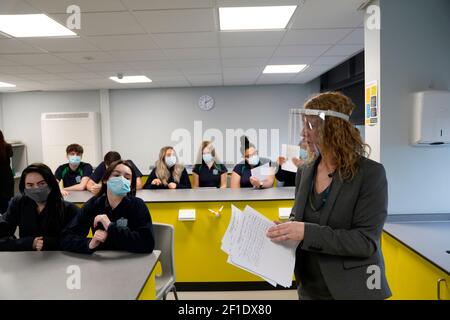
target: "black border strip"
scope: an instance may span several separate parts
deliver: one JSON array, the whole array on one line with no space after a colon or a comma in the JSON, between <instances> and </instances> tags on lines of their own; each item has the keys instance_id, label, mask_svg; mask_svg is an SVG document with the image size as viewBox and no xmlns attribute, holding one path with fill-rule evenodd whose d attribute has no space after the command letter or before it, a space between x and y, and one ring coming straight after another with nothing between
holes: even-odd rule
<instances>
[{"instance_id":1,"label":"black border strip","mask_svg":"<svg viewBox=\"0 0 450 320\"><path fill-rule=\"evenodd\" d=\"M267 282L254 281L250 282L176 282L175 284L177 291L243 291L266 290L291 290L296 288L295 280L292 282L292 286L289 288L285 288L280 286L274 287Z\"/></svg>"}]
</instances>

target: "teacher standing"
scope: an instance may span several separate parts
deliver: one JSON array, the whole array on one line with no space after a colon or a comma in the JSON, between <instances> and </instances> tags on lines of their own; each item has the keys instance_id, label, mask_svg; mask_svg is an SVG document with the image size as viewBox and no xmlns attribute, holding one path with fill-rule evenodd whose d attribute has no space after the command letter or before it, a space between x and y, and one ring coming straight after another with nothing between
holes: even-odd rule
<instances>
[{"instance_id":1,"label":"teacher standing","mask_svg":"<svg viewBox=\"0 0 450 320\"><path fill-rule=\"evenodd\" d=\"M297 170L295 202L289 222L278 224L268 230L267 236L277 243L291 240L300 241L296 251L295 275L300 299L387 299L391 294L386 278L380 239L387 215L388 193L386 174L383 165L365 157L367 145L363 143L358 130L349 120L354 105L348 97L336 92L328 92L317 95L306 102L303 109L290 110L298 120L297 132L302 135L311 150L315 150L315 156Z\"/></svg>"}]
</instances>

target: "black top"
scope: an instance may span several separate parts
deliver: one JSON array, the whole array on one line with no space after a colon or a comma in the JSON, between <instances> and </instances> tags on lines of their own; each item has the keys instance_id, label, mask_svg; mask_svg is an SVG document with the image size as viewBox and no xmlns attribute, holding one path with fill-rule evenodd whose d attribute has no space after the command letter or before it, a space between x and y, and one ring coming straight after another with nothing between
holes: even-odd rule
<instances>
[{"instance_id":1,"label":"black top","mask_svg":"<svg viewBox=\"0 0 450 320\"><path fill-rule=\"evenodd\" d=\"M91 176L93 170L92 166L88 163L80 162L80 163L76 170L74 171L70 168L69 163L64 164L59 166L55 172L55 176L58 181L63 180L63 184L65 188L75 185L80 183L83 177L87 177Z\"/></svg>"},{"instance_id":2,"label":"black top","mask_svg":"<svg viewBox=\"0 0 450 320\"><path fill-rule=\"evenodd\" d=\"M214 162L210 169L208 166L203 160L201 164L196 164L193 169L192 172L197 174L199 177L199 187L215 187L220 188L221 179L221 175L228 172L227 168L222 164L217 164Z\"/></svg>"},{"instance_id":3,"label":"black top","mask_svg":"<svg viewBox=\"0 0 450 320\"><path fill-rule=\"evenodd\" d=\"M83 207L80 213L71 221L63 232L61 244L62 250L84 253L92 253L97 250L116 250L127 251L137 253L151 253L154 248L154 240L151 214L142 199L136 197L126 196L115 209L112 209L108 202L106 194L99 197L92 197ZM105 243L101 244L94 250L89 249L89 244L92 239L86 238L91 227L93 230L93 223L96 215L106 214L111 222L107 231L108 235Z\"/></svg>"},{"instance_id":4,"label":"black top","mask_svg":"<svg viewBox=\"0 0 450 320\"><path fill-rule=\"evenodd\" d=\"M12 171L10 165L10 159L13 155L12 145L6 143L6 157L0 160L0 201L2 197L3 198L8 199L14 196L14 179Z\"/></svg>"},{"instance_id":5,"label":"black top","mask_svg":"<svg viewBox=\"0 0 450 320\"><path fill-rule=\"evenodd\" d=\"M99 164L91 175L90 178L91 179L96 183L99 183L101 180L106 170L106 166L104 162L104 161ZM131 160L127 160L131 165L133 169L133 174L137 176L135 177L142 177L143 175L141 172Z\"/></svg>"},{"instance_id":6,"label":"black top","mask_svg":"<svg viewBox=\"0 0 450 320\"><path fill-rule=\"evenodd\" d=\"M250 188L254 186L250 183L251 172L251 169L258 167L264 164L261 160L257 165L252 168L249 165L246 160L244 163L240 163L235 166L233 170L233 172L237 173L241 178L240 181L240 187L243 188ZM269 166L271 162L269 160Z\"/></svg>"},{"instance_id":7,"label":"black top","mask_svg":"<svg viewBox=\"0 0 450 320\"><path fill-rule=\"evenodd\" d=\"M283 187L295 186L295 184L296 172L287 171L282 169L281 170L281 166L279 166L278 170L275 176L275 178L279 181L284 182Z\"/></svg>"},{"instance_id":8,"label":"black top","mask_svg":"<svg viewBox=\"0 0 450 320\"><path fill-rule=\"evenodd\" d=\"M308 251L301 248L303 246L297 246L296 261L302 262L295 265L296 274L301 274L302 276L297 278L300 284L299 289L300 295L306 296L313 299L332 299L330 292L322 274L319 262L319 257L320 253ZM314 182L317 170L317 166L316 166L311 185L307 203L305 207L303 222L307 223L311 223L319 225L321 210L328 198L331 186L331 183L324 191L319 194L315 191Z\"/></svg>"},{"instance_id":9,"label":"black top","mask_svg":"<svg viewBox=\"0 0 450 320\"><path fill-rule=\"evenodd\" d=\"M80 210L78 207L71 203L61 200L63 211L60 226L45 227L45 222L48 217L56 212L50 212L49 208L45 207L39 215L37 209L37 204L31 199L26 196L19 195L12 200L7 212L0 217L0 250L5 251L22 251L33 250L32 247L33 242L36 237L44 237L43 250L60 250L59 244L61 232L66 225L77 215ZM14 235L17 227L19 228L19 239L16 239Z\"/></svg>"},{"instance_id":10,"label":"black top","mask_svg":"<svg viewBox=\"0 0 450 320\"><path fill-rule=\"evenodd\" d=\"M160 184L159 186L150 184L153 180L158 178L156 175L156 169L153 169L150 174L143 188L144 189L168 189L168 184L173 183L177 184L176 185L176 189L189 189L191 188L191 184L189 178L189 176L186 170L187 169L183 169L180 179L179 183L175 182L174 178L173 177L173 173L174 167L173 167L169 169L169 170L171 174L168 181L167 185Z\"/></svg>"}]
</instances>

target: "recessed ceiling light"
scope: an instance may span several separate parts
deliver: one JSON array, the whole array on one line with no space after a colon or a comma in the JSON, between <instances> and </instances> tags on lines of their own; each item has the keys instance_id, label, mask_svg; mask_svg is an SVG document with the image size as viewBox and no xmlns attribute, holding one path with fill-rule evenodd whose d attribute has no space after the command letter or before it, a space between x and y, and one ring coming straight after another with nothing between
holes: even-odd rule
<instances>
[{"instance_id":1,"label":"recessed ceiling light","mask_svg":"<svg viewBox=\"0 0 450 320\"><path fill-rule=\"evenodd\" d=\"M0 88L9 88L16 87L16 85L8 83L2 82L0 82Z\"/></svg>"},{"instance_id":2,"label":"recessed ceiling light","mask_svg":"<svg viewBox=\"0 0 450 320\"><path fill-rule=\"evenodd\" d=\"M298 65L267 65L264 70L263 73L267 74L280 73L297 73L302 71L308 66L304 64L300 64Z\"/></svg>"},{"instance_id":3,"label":"recessed ceiling light","mask_svg":"<svg viewBox=\"0 0 450 320\"><path fill-rule=\"evenodd\" d=\"M152 80L145 76L141 76L124 76L121 78L115 77L111 77L108 79L121 83L148 83L152 82Z\"/></svg>"},{"instance_id":4,"label":"recessed ceiling light","mask_svg":"<svg viewBox=\"0 0 450 320\"><path fill-rule=\"evenodd\" d=\"M220 30L224 31L231 30L256 30L279 29L285 29L297 6L293 5L294 6L272 6L250 7L225 7L219 8Z\"/></svg>"},{"instance_id":5,"label":"recessed ceiling light","mask_svg":"<svg viewBox=\"0 0 450 320\"><path fill-rule=\"evenodd\" d=\"M14 37L57 37L78 36L74 32L44 14L21 14L17 15L0 15L0 31Z\"/></svg>"}]
</instances>

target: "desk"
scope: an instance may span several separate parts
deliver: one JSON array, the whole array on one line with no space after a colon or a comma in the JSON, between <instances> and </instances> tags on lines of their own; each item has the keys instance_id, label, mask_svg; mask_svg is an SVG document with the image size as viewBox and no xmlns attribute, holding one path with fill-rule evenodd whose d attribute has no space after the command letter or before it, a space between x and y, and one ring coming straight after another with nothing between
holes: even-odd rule
<instances>
[{"instance_id":1,"label":"desk","mask_svg":"<svg viewBox=\"0 0 450 320\"><path fill-rule=\"evenodd\" d=\"M382 241L383 254L385 259L387 277L393 294L392 299L437 299L438 286L441 299L450 299L450 215L413 215L401 215L397 216L389 216L388 221L385 225Z\"/></svg>"},{"instance_id":2,"label":"desk","mask_svg":"<svg viewBox=\"0 0 450 320\"><path fill-rule=\"evenodd\" d=\"M95 300L99 299L118 300L128 300L140 298L155 298L156 294L155 287L155 277L154 268L159 258L160 252L155 250L152 254L137 254L122 252L100 251L90 255L86 255L56 251L48 251L46 252L0 252L0 300L20 299L33 300L39 299L50 300L56 299L61 300ZM81 284L80 289L68 289L67 284L69 278L75 274L70 265L79 267Z\"/></svg>"},{"instance_id":3,"label":"desk","mask_svg":"<svg viewBox=\"0 0 450 320\"><path fill-rule=\"evenodd\" d=\"M241 282L262 282L262 279L227 263L228 256L220 250L222 238L229 223L232 204L242 210L247 204L272 220L279 220L279 208L289 208L293 207L295 187L287 187L258 190L249 188L243 189L223 189L211 188L168 190L146 190L138 191L137 196L145 201L149 209L154 222L165 223L173 225L175 229L175 236L174 251L177 283L193 283L197 284ZM88 200L92 195L87 192L71 192L66 200L81 204ZM178 221L178 214L180 209L194 209L196 213L196 221ZM217 210L222 206L224 207L221 215L217 217L207 209Z\"/></svg>"}]
</instances>

